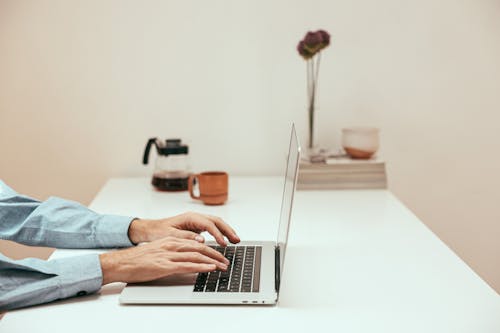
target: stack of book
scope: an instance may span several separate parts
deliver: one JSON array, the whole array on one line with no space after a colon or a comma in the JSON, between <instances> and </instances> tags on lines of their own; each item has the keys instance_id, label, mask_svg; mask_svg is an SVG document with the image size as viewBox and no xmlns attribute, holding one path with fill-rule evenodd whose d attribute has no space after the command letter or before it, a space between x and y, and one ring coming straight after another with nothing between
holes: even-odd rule
<instances>
[{"instance_id":1,"label":"stack of book","mask_svg":"<svg viewBox=\"0 0 500 333\"><path fill-rule=\"evenodd\" d=\"M377 158L365 160L358 160L345 157L338 157L334 158L327 158L325 162L313 163L307 160L301 160L300 164L298 181L297 186L297 190L312 190L351 189L383 189L387 188L387 182L385 162Z\"/></svg>"}]
</instances>

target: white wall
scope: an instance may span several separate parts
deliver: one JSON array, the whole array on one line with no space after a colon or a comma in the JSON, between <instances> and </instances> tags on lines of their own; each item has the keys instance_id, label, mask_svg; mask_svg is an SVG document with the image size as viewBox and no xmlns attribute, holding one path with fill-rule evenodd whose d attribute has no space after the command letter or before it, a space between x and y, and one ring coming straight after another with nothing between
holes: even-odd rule
<instances>
[{"instance_id":1,"label":"white wall","mask_svg":"<svg viewBox=\"0 0 500 333\"><path fill-rule=\"evenodd\" d=\"M389 163L390 189L482 277L500 291L500 213L497 205L500 189L500 133L500 2L496 0L432 1L361 0L309 1L237 1L223 0L201 1L30 1L0 0L0 177L19 191L41 198L54 194L88 203L108 177L149 175L152 169L139 164L145 142L151 136L184 138L190 143L193 169L198 170L221 168L233 174L280 174L290 121L296 121L305 143L306 131L305 63L295 52L296 43L308 29L324 28L332 33L332 45L323 55L320 82L317 141L323 146L338 146L340 128L349 125L375 125L382 129L382 154ZM19 257L19 249L2 243L0 250Z\"/></svg>"}]
</instances>

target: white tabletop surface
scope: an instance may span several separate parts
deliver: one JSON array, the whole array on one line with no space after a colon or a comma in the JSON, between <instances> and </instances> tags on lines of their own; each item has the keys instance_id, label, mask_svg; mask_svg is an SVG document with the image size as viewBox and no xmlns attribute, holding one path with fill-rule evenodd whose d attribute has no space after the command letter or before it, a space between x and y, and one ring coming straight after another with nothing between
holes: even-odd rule
<instances>
[{"instance_id":1,"label":"white tabletop surface","mask_svg":"<svg viewBox=\"0 0 500 333\"><path fill-rule=\"evenodd\" d=\"M226 306L120 305L117 298L124 284L117 283L103 287L101 293L10 312L0 322L0 332L197 332L208 329L220 332L227 330L234 332L407 332L500 333L500 296L479 277L389 192L384 190L354 190L350 191L298 191L296 195L279 306ZM230 182L230 199L225 206L209 207L190 199L187 193L165 193L153 191L147 178L110 179L92 203L91 208L100 212L145 217L164 217L190 210L219 215L235 227L242 239L275 240L281 200L282 178L255 178L231 177ZM53 257L77 255L88 250L57 250Z\"/></svg>"}]
</instances>

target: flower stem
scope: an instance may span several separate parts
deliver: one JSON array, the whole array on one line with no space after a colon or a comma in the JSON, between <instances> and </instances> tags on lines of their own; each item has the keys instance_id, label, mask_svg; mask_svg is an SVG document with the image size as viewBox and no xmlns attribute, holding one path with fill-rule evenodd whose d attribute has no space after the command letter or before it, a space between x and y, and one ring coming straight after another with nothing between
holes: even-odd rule
<instances>
[{"instance_id":1,"label":"flower stem","mask_svg":"<svg viewBox=\"0 0 500 333\"><path fill-rule=\"evenodd\" d=\"M308 60L307 69L307 80L309 103L308 113L309 127L309 148L313 149L314 143L314 122L315 104L316 90L318 81L319 73L319 69L321 56L321 52L318 52L315 63L314 58Z\"/></svg>"},{"instance_id":2,"label":"flower stem","mask_svg":"<svg viewBox=\"0 0 500 333\"><path fill-rule=\"evenodd\" d=\"M309 79L311 75L310 72L310 67L309 60L307 60L306 63L306 71L307 87L306 85L307 91L307 95L308 99L310 99L311 93L310 81Z\"/></svg>"},{"instance_id":3,"label":"flower stem","mask_svg":"<svg viewBox=\"0 0 500 333\"><path fill-rule=\"evenodd\" d=\"M319 51L317 55L316 64L316 70L314 80L314 87L318 86L317 85L319 75L319 71L321 56L321 51Z\"/></svg>"}]
</instances>

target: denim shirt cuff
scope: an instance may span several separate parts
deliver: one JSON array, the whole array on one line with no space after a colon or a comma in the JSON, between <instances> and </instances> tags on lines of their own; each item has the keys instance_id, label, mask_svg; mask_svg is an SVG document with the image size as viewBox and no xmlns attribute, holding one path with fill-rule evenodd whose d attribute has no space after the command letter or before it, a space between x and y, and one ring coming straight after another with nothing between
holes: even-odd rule
<instances>
[{"instance_id":1,"label":"denim shirt cuff","mask_svg":"<svg viewBox=\"0 0 500 333\"><path fill-rule=\"evenodd\" d=\"M129 247L134 245L130 240L128 236L128 232L131 222L136 218L132 217L113 215L100 215L99 221L96 225L96 234L95 232L96 242L102 247Z\"/></svg>"},{"instance_id":2,"label":"denim shirt cuff","mask_svg":"<svg viewBox=\"0 0 500 333\"><path fill-rule=\"evenodd\" d=\"M99 291L101 287L103 278L101 266L98 254L90 254L80 256L63 258L51 260L49 262L57 263L57 281L61 299L77 296L82 296Z\"/></svg>"}]
</instances>

